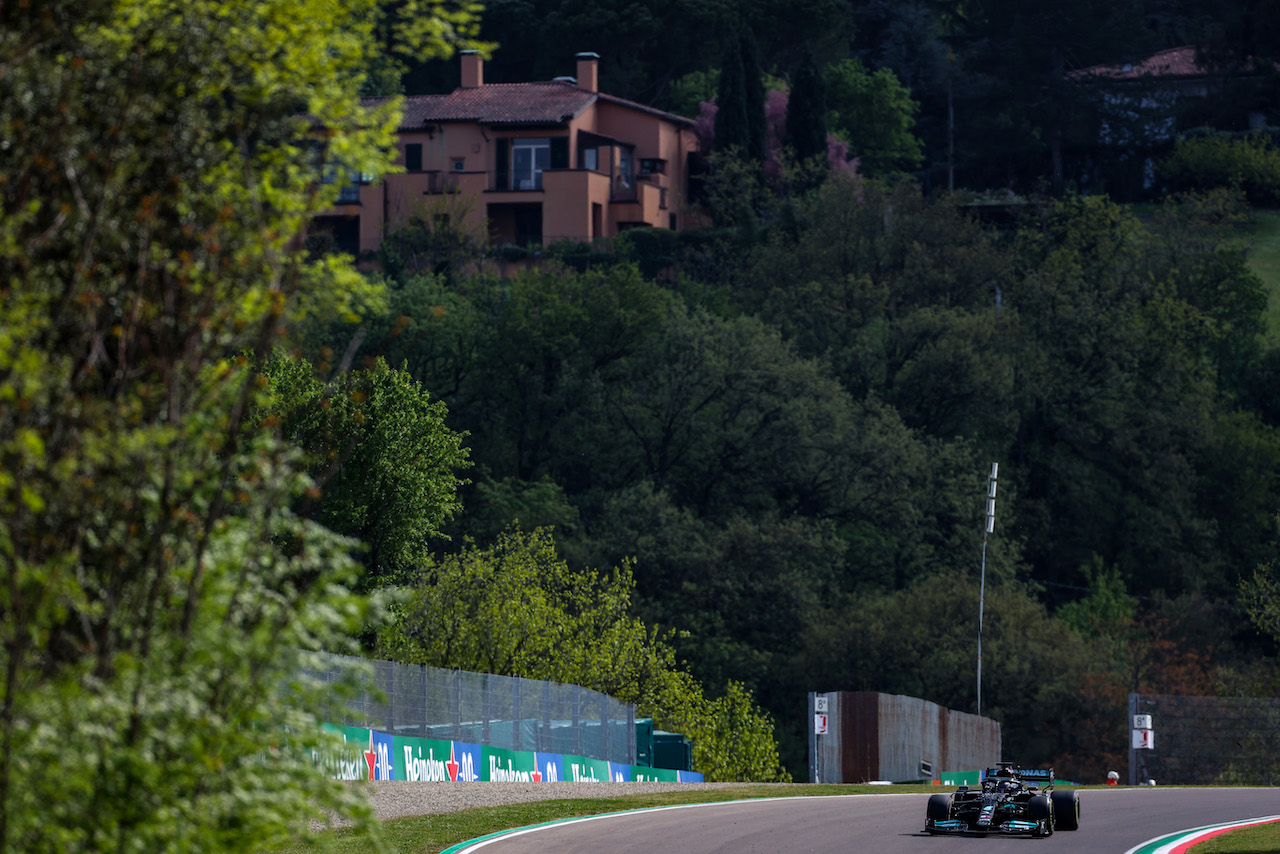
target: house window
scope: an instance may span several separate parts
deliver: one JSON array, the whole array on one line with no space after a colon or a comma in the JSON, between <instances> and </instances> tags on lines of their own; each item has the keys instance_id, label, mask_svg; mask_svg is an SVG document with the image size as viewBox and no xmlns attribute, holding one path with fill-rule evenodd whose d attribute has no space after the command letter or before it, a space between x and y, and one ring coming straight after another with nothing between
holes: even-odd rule
<instances>
[{"instance_id":1,"label":"house window","mask_svg":"<svg viewBox=\"0 0 1280 854\"><path fill-rule=\"evenodd\" d=\"M452 170L456 172L461 172L465 170L465 159L454 159L452 162Z\"/></svg>"},{"instance_id":2,"label":"house window","mask_svg":"<svg viewBox=\"0 0 1280 854\"><path fill-rule=\"evenodd\" d=\"M592 171L598 171L599 156L598 149L594 147L580 149L580 168Z\"/></svg>"},{"instance_id":3,"label":"house window","mask_svg":"<svg viewBox=\"0 0 1280 854\"><path fill-rule=\"evenodd\" d=\"M634 153L631 148L619 146L618 151L618 161L614 181L615 185L614 196L627 198L635 196L635 164Z\"/></svg>"},{"instance_id":4,"label":"house window","mask_svg":"<svg viewBox=\"0 0 1280 854\"><path fill-rule=\"evenodd\" d=\"M518 190L542 190L542 171L550 167L550 140L546 138L517 138L512 141L511 170L511 188Z\"/></svg>"},{"instance_id":5,"label":"house window","mask_svg":"<svg viewBox=\"0 0 1280 854\"><path fill-rule=\"evenodd\" d=\"M410 143L405 145L404 159L406 171L411 173L422 172L422 162L423 148L421 143Z\"/></svg>"},{"instance_id":6,"label":"house window","mask_svg":"<svg viewBox=\"0 0 1280 854\"><path fill-rule=\"evenodd\" d=\"M340 166L330 164L323 169L321 180L323 184L340 184L338 196L336 202L340 204L347 204L360 203L360 189L359 182L350 180L348 171Z\"/></svg>"}]
</instances>

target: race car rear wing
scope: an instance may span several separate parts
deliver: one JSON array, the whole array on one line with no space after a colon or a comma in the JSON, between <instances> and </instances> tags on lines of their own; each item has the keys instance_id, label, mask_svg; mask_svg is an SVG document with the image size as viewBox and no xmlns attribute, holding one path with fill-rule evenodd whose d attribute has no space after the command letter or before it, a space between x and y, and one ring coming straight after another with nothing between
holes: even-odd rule
<instances>
[{"instance_id":1,"label":"race car rear wing","mask_svg":"<svg viewBox=\"0 0 1280 854\"><path fill-rule=\"evenodd\" d=\"M1045 783L1052 784L1054 780L1054 772L1052 768L1046 769L1030 769L1014 768L1010 766L1003 766L999 768L989 768L981 772L980 781L1009 776L1009 772L1026 783Z\"/></svg>"}]
</instances>

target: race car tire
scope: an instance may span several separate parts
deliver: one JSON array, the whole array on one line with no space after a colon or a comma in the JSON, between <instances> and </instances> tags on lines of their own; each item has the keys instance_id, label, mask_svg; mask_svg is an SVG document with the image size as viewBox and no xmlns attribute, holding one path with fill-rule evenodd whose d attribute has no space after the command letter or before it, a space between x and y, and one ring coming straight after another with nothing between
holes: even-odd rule
<instances>
[{"instance_id":1,"label":"race car tire","mask_svg":"<svg viewBox=\"0 0 1280 854\"><path fill-rule=\"evenodd\" d=\"M927 819L937 821L951 819L952 799L952 795L948 794L935 794L930 796L927 806L926 815Z\"/></svg>"},{"instance_id":2,"label":"race car tire","mask_svg":"<svg viewBox=\"0 0 1280 854\"><path fill-rule=\"evenodd\" d=\"M1051 792L1054 826L1055 830L1073 831L1078 829L1080 816L1079 793L1075 790L1059 790Z\"/></svg>"},{"instance_id":3,"label":"race car tire","mask_svg":"<svg viewBox=\"0 0 1280 854\"><path fill-rule=\"evenodd\" d=\"M1037 820L1053 818L1053 809L1054 805L1046 795L1037 795L1030 798L1027 804L1029 817Z\"/></svg>"}]
</instances>

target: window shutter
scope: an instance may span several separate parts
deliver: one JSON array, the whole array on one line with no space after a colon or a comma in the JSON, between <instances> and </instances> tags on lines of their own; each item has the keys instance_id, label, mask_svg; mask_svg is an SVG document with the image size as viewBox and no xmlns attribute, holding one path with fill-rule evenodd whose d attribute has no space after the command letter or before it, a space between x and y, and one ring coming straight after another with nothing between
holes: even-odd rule
<instances>
[{"instance_id":1,"label":"window shutter","mask_svg":"<svg viewBox=\"0 0 1280 854\"><path fill-rule=\"evenodd\" d=\"M549 153L551 169L565 169L569 168L569 139L566 137L553 137L549 139L550 147Z\"/></svg>"},{"instance_id":2,"label":"window shutter","mask_svg":"<svg viewBox=\"0 0 1280 854\"><path fill-rule=\"evenodd\" d=\"M496 138L495 143L496 158L495 171L495 190L507 190L509 186L509 170L510 166L509 149L509 138Z\"/></svg>"}]
</instances>

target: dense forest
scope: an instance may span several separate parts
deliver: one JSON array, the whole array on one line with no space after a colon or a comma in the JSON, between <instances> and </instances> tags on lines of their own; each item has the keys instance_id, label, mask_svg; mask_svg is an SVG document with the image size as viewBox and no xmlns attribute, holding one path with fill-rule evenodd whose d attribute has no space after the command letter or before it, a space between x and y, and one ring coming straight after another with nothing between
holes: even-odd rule
<instances>
[{"instance_id":1,"label":"dense forest","mask_svg":"<svg viewBox=\"0 0 1280 854\"><path fill-rule=\"evenodd\" d=\"M1240 0L888 2L606 3L263 0L51 0L0 5L0 627L0 851L280 851L344 814L385 851L362 791L333 780L316 758L335 745L318 724L335 687L307 679L311 651L337 651L587 684L692 737L695 765L711 779L805 779L806 691L892 691L974 711L978 592L985 577L982 712L1003 722L1006 757L1091 783L1124 762L1128 692L1275 696L1279 691L1280 358L1269 283L1252 271L1246 234L1280 199L1273 56L1280 9ZM457 47L489 51L492 80L546 78L563 72L547 43L600 52L602 89L697 118L705 146L685 210L705 225L678 233L638 228L593 245L494 246L441 196L370 255L352 259L300 234L337 199L326 157L378 176L396 167L397 102L361 100L368 92L448 90ZM1075 70L1190 43L1224 84L1220 97L1179 109L1144 146L1101 143ZM994 531L982 548L990 465L1001 472Z\"/></svg>"},{"instance_id":2,"label":"dense forest","mask_svg":"<svg viewBox=\"0 0 1280 854\"><path fill-rule=\"evenodd\" d=\"M626 235L608 248L565 247L516 274L402 272L387 281L391 301L382 319L312 331L312 349L397 364L445 404L475 463L457 515L437 551L493 541L514 521L527 528L552 525L560 552L571 566L633 566L635 613L647 623L679 631L670 641L703 686L743 683L776 720L783 760L793 772L804 769L804 695L808 690L876 690L921 696L960 710L973 710L981 531L990 462L1000 462L1000 508L987 555L983 712L1005 722L1007 752L1091 779L1122 761L1127 692L1199 693L1244 689L1265 680L1258 657L1273 652L1242 617L1237 586L1275 553L1280 453L1270 381L1277 361L1261 335L1267 293L1247 267L1232 230L1244 207L1227 191L1174 199L1142 218L1101 197L1047 201L1014 230L988 230L947 198L926 199L914 183L833 178L801 197L767 199L772 227Z\"/></svg>"},{"instance_id":3,"label":"dense forest","mask_svg":"<svg viewBox=\"0 0 1280 854\"><path fill-rule=\"evenodd\" d=\"M1044 4L879 2L809 6L682 4L583 8L500 2L487 6L482 32L498 44L491 67L513 79L552 75L557 60L536 46L571 36L603 54L602 87L687 113L718 102L708 166L696 201L715 226L678 234L639 230L593 246L486 247L483 236L431 227L431 212L389 239L367 266L390 293L386 312L359 325L308 326L299 352L320 363L391 364L443 403L473 462L456 517L429 550L446 555L525 530L552 530L558 555L571 567L613 567L634 584L630 605L710 695L745 688L775 722L782 766L805 778L805 691L872 690L907 694L974 711L980 558L985 557L983 712L1003 722L1007 755L1093 781L1125 763L1127 693L1274 692L1274 639L1244 616L1267 594L1280 506L1279 354L1266 324L1268 289L1249 269L1241 229L1268 179L1216 178L1193 132L1146 151L1156 176L1138 209L1074 184L1062 163L1107 155L1068 134L1077 100L1067 72L1093 63L1134 61L1160 48L1197 43L1207 64L1264 53L1269 12L1195 3ZM1179 112L1177 120L1234 157L1276 161L1269 144L1232 136L1242 115L1278 106L1264 80L1206 135L1204 110ZM725 98L756 87L790 95L785 117L748 106L748 122L770 125L771 150L753 149L749 130L728 125ZM990 463L1000 463L999 510L988 550L980 548ZM802 141L802 122L839 136L855 168ZM405 88L449 82L440 63L410 68ZM387 561L373 570L429 587L443 583ZM1028 190L999 205L975 205L973 190Z\"/></svg>"}]
</instances>

